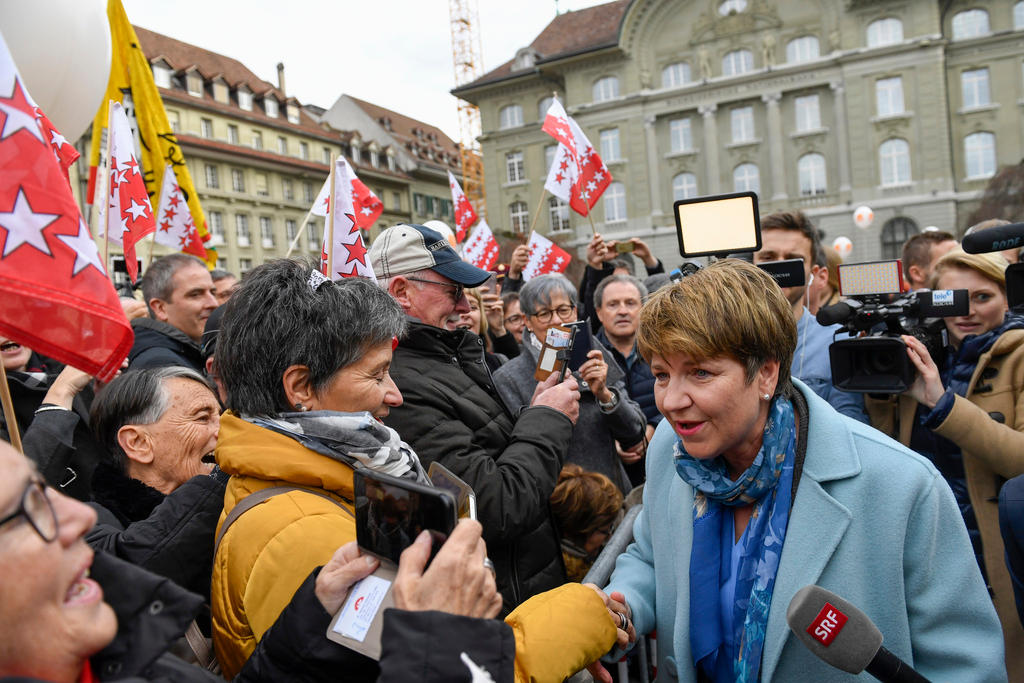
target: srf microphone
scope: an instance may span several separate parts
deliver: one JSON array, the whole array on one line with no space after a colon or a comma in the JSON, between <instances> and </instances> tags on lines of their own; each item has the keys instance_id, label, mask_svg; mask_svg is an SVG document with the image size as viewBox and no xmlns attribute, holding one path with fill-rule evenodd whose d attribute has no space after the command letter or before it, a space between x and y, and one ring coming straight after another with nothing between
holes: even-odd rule
<instances>
[{"instance_id":1,"label":"srf microphone","mask_svg":"<svg viewBox=\"0 0 1024 683\"><path fill-rule=\"evenodd\" d=\"M883 635L866 614L842 598L827 590L816 585L809 585L799 590L790 602L787 612L787 621L792 631L811 652L831 666L852 674L858 674L865 670L878 680L895 683L928 683L928 681L895 655L882 646Z\"/></svg>"},{"instance_id":2,"label":"srf microphone","mask_svg":"<svg viewBox=\"0 0 1024 683\"><path fill-rule=\"evenodd\" d=\"M994 252L1024 247L1024 223L1013 223L976 231L964 236L962 243L962 247L965 252L972 254Z\"/></svg>"},{"instance_id":3,"label":"srf microphone","mask_svg":"<svg viewBox=\"0 0 1024 683\"><path fill-rule=\"evenodd\" d=\"M847 302L841 301L834 304L820 308L816 315L816 320L820 325L827 326L845 322L856 309Z\"/></svg>"}]
</instances>

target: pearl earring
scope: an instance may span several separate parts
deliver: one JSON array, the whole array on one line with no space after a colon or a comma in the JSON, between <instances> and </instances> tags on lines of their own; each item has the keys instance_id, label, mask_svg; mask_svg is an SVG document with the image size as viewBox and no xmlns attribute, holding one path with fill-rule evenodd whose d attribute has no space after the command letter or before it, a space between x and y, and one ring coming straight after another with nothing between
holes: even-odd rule
<instances>
[{"instance_id":1,"label":"pearl earring","mask_svg":"<svg viewBox=\"0 0 1024 683\"><path fill-rule=\"evenodd\" d=\"M762 395L762 399L767 401L768 400L772 397L771 396L769 393L766 393Z\"/></svg>"}]
</instances>

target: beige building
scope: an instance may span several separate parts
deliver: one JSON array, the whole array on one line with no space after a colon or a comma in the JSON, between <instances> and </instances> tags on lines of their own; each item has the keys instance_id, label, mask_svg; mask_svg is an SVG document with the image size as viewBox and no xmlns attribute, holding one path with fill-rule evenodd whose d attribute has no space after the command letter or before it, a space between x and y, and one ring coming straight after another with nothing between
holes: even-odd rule
<instances>
[{"instance_id":1,"label":"beige building","mask_svg":"<svg viewBox=\"0 0 1024 683\"><path fill-rule=\"evenodd\" d=\"M763 214L782 209L803 209L826 233L828 243L842 234L854 241L853 261L895 257L905 238L928 225L961 232L988 179L1003 165L1019 163L1024 131L1024 2L1007 0L804 1L800 0L621 0L558 16L511 60L453 93L480 106L489 222L498 229L525 231L539 202L555 142L539 129L551 95L555 91L603 157L615 179L593 211L598 230L613 237L642 236L669 263L679 262L671 204L677 198L755 189ZM540 228L581 246L590 237L589 223L548 197L541 207ZM864 231L854 227L851 214L859 204L874 208L875 224Z\"/></svg>"}]
</instances>

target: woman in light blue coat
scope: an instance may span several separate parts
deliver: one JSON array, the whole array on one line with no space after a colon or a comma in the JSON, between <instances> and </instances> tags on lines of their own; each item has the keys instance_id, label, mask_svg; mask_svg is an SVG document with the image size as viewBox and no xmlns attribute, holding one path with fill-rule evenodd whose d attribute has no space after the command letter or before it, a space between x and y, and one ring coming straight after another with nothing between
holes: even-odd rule
<instances>
[{"instance_id":1,"label":"woman in light blue coat","mask_svg":"<svg viewBox=\"0 0 1024 683\"><path fill-rule=\"evenodd\" d=\"M797 335L789 306L771 277L749 264L730 259L714 264L655 295L641 312L639 350L652 366L657 404L664 417L648 450L644 508L634 527L635 541L618 560L606 592L624 604L638 634L658 632L658 680L771 681L838 681L856 678L818 659L788 631L786 609L797 590L812 583L837 593L864 611L883 633L884 646L932 680L1006 681L999 623L977 567L960 514L948 486L930 463L869 427L844 417L788 374Z\"/></svg>"}]
</instances>

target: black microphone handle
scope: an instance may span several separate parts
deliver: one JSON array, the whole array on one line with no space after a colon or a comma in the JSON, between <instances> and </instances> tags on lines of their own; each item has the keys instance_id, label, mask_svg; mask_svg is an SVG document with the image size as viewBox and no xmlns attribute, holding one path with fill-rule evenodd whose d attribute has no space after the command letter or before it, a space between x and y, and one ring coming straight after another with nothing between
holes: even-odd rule
<instances>
[{"instance_id":1,"label":"black microphone handle","mask_svg":"<svg viewBox=\"0 0 1024 683\"><path fill-rule=\"evenodd\" d=\"M919 674L913 668L883 646L880 646L872 661L863 669L878 680L888 683L930 683L929 680Z\"/></svg>"}]
</instances>

